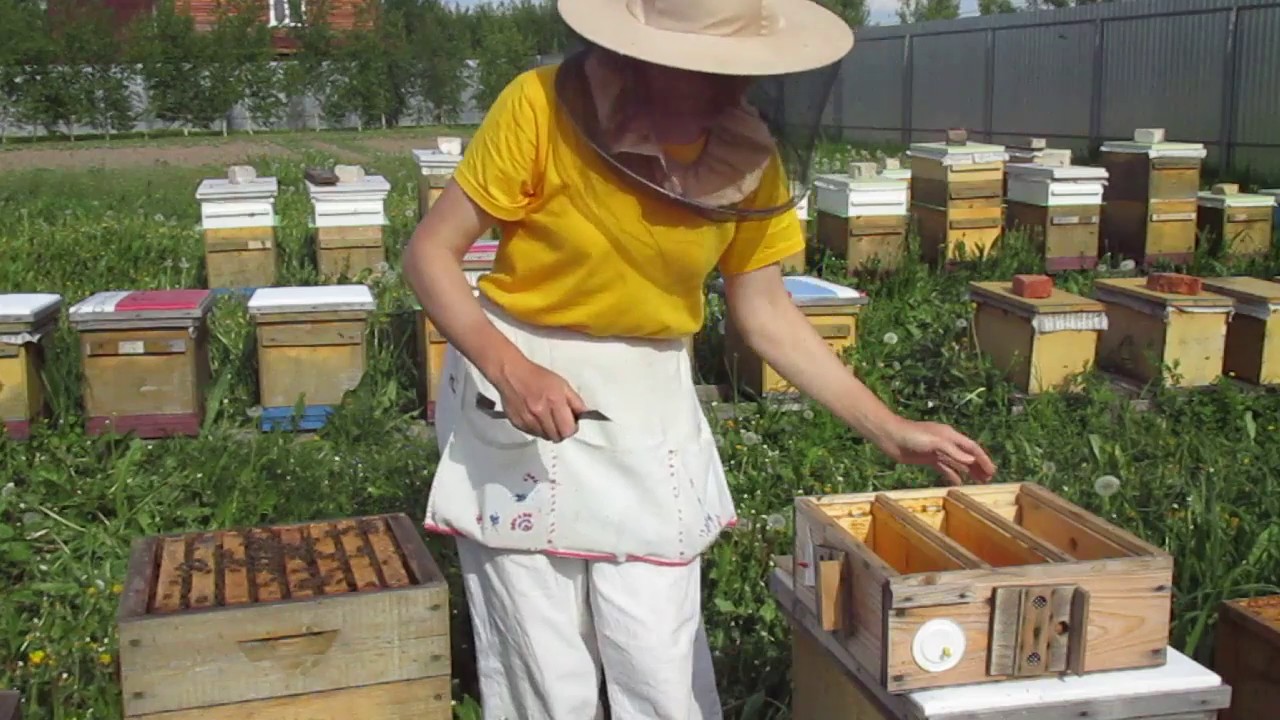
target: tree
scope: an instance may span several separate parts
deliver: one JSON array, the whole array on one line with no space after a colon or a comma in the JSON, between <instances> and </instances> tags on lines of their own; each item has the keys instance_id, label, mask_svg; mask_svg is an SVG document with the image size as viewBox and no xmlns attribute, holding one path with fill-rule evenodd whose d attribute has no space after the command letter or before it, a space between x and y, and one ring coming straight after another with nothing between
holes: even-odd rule
<instances>
[{"instance_id":1,"label":"tree","mask_svg":"<svg viewBox=\"0 0 1280 720\"><path fill-rule=\"evenodd\" d=\"M528 67L534 53L529 41L510 17L494 14L487 22L477 50L477 86L474 101L478 108L487 109L497 98L503 88Z\"/></svg>"},{"instance_id":2,"label":"tree","mask_svg":"<svg viewBox=\"0 0 1280 720\"><path fill-rule=\"evenodd\" d=\"M837 14L851 27L856 28L865 25L869 19L870 11L867 0L820 0L822 4Z\"/></svg>"},{"instance_id":3,"label":"tree","mask_svg":"<svg viewBox=\"0 0 1280 720\"><path fill-rule=\"evenodd\" d=\"M328 21L330 6L329 0L311 0L300 22L290 28L290 36L297 46L298 50L284 72L286 94L292 97L303 97L310 95L323 109L330 84L330 65L335 53L335 34ZM319 115L316 116L315 130L320 130Z\"/></svg>"},{"instance_id":4,"label":"tree","mask_svg":"<svg viewBox=\"0 0 1280 720\"><path fill-rule=\"evenodd\" d=\"M0 0L0 142L6 141L9 124L23 113L24 85L31 66L47 57L47 38L37 5L20 0Z\"/></svg>"},{"instance_id":5,"label":"tree","mask_svg":"<svg viewBox=\"0 0 1280 720\"><path fill-rule=\"evenodd\" d=\"M960 0L900 0L900 5L897 13L900 21L904 24L936 20L954 19L959 17L960 5Z\"/></svg>"},{"instance_id":6,"label":"tree","mask_svg":"<svg viewBox=\"0 0 1280 720\"><path fill-rule=\"evenodd\" d=\"M1018 8L1013 4L1012 0L979 0L979 8L980 14L985 15L1009 13L1017 12Z\"/></svg>"},{"instance_id":7,"label":"tree","mask_svg":"<svg viewBox=\"0 0 1280 720\"><path fill-rule=\"evenodd\" d=\"M237 103L243 103L249 116L249 130L252 134L255 113L266 117L269 125L273 116L278 116L283 106L277 73L274 66L274 52L270 29L263 21L260 3L250 0L218 0L215 10L215 24L203 41L216 52L210 53L210 66L215 74L210 80L211 107L221 111L223 118L223 133L227 133L227 116Z\"/></svg>"},{"instance_id":8,"label":"tree","mask_svg":"<svg viewBox=\"0 0 1280 720\"><path fill-rule=\"evenodd\" d=\"M61 2L50 8L43 26L48 39L28 60L28 71L22 79L20 110L25 119L51 133L63 129L73 142L76 138L78 126L90 123L106 129L126 127L132 123L132 103L128 89L129 75L119 67L121 49L114 32L111 11L99 2L89 0L84 2Z\"/></svg>"},{"instance_id":9,"label":"tree","mask_svg":"<svg viewBox=\"0 0 1280 720\"><path fill-rule=\"evenodd\" d=\"M409 4L404 13L406 35L414 40L408 46L408 70L407 93L417 99L429 122L441 124L456 121L461 113L463 93L467 83L463 74L465 61L471 50L462 31L463 22L438 0L423 0Z\"/></svg>"},{"instance_id":10,"label":"tree","mask_svg":"<svg viewBox=\"0 0 1280 720\"><path fill-rule=\"evenodd\" d=\"M152 118L169 126L187 122L194 117L206 115L205 79L209 70L203 63L204 50L210 46L202 41L189 14L175 8L174 0L158 0L152 14L138 16L130 30L129 58L140 67L139 71L147 97L147 108ZM189 131L189 126L184 125L184 135Z\"/></svg>"}]
</instances>

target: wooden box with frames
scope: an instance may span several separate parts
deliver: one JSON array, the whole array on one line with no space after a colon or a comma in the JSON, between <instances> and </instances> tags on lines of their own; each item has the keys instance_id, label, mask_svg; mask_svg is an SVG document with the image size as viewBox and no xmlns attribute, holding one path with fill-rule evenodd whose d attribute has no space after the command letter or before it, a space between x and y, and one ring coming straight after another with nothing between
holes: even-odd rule
<instances>
[{"instance_id":1,"label":"wooden box with frames","mask_svg":"<svg viewBox=\"0 0 1280 720\"><path fill-rule=\"evenodd\" d=\"M925 261L950 263L958 259L962 252L968 259L990 250L1004 230L1004 172L1007 155L1004 146L964 142L915 143L908 152L912 159L911 211L915 219Z\"/></svg>"},{"instance_id":2,"label":"wooden box with frames","mask_svg":"<svg viewBox=\"0 0 1280 720\"><path fill-rule=\"evenodd\" d=\"M1165 142L1163 128L1135 130L1133 140L1106 142L1100 148L1100 164L1108 170L1109 180L1104 197L1101 230L1105 245L1104 251L1148 265L1161 260L1186 264L1194 254L1197 236L1197 199L1202 164L1207 152L1201 143Z\"/></svg>"},{"instance_id":3,"label":"wooden box with frames","mask_svg":"<svg viewBox=\"0 0 1280 720\"><path fill-rule=\"evenodd\" d=\"M32 422L46 415L49 408L43 374L46 351L49 340L57 325L62 304L62 296L50 293L15 293L0 295L0 422L6 435L13 439L25 439L29 436Z\"/></svg>"},{"instance_id":4,"label":"wooden box with frames","mask_svg":"<svg viewBox=\"0 0 1280 720\"><path fill-rule=\"evenodd\" d=\"M338 166L343 171L337 183L318 185L306 179L306 186L313 205L312 225L315 235L317 270L322 277L330 281L343 277L353 278L365 271L375 271L385 263L384 229L389 223L385 213L385 200L390 191L390 183L382 176L364 175L361 169L352 170L349 178L344 178L347 166Z\"/></svg>"},{"instance_id":5,"label":"wooden box with frames","mask_svg":"<svg viewBox=\"0 0 1280 720\"><path fill-rule=\"evenodd\" d=\"M1228 322L1225 343L1223 369L1226 373L1246 382L1262 385L1280 385L1280 283L1246 276L1204 279L1204 287L1211 292L1230 298L1234 304L1234 311Z\"/></svg>"},{"instance_id":6,"label":"wooden box with frames","mask_svg":"<svg viewBox=\"0 0 1280 720\"><path fill-rule=\"evenodd\" d=\"M120 677L125 717L134 720L350 720L446 720L451 717L449 595L444 578L408 516L399 514L142 538L134 541L117 618L120 642Z\"/></svg>"},{"instance_id":7,"label":"wooden box with frames","mask_svg":"<svg viewBox=\"0 0 1280 720\"><path fill-rule=\"evenodd\" d=\"M1220 720L1258 720L1275 716L1280 690L1280 595L1230 600L1221 605L1216 633L1214 665L1216 669L1233 688L1232 706L1220 715Z\"/></svg>"},{"instance_id":8,"label":"wooden box with frames","mask_svg":"<svg viewBox=\"0 0 1280 720\"><path fill-rule=\"evenodd\" d=\"M847 175L821 175L814 182L817 198L817 238L819 243L846 262L849 274L854 274L866 264L876 262L882 270L892 270L900 265L907 246L909 190L907 181L890 179L878 176L854 177Z\"/></svg>"},{"instance_id":9,"label":"wooden box with frames","mask_svg":"<svg viewBox=\"0 0 1280 720\"><path fill-rule=\"evenodd\" d=\"M1170 621L1173 557L1032 482L958 488L934 488L796 499L796 587L823 627L871 676L872 682L891 693L964 684L1158 666L1165 663Z\"/></svg>"},{"instance_id":10,"label":"wooden box with frames","mask_svg":"<svg viewBox=\"0 0 1280 720\"><path fill-rule=\"evenodd\" d=\"M276 234L278 223L275 208L279 182L273 177L258 177L251 166L234 166L228 170L228 178L214 178L203 180L196 191L196 199L200 204L207 286L212 289L247 289L271 286L277 279L278 253Z\"/></svg>"},{"instance_id":11,"label":"wooden box with frames","mask_svg":"<svg viewBox=\"0 0 1280 720\"><path fill-rule=\"evenodd\" d=\"M1263 194L1241 193L1237 184L1218 184L1211 191L1198 193L1198 231L1213 251L1233 258L1266 256L1270 252L1273 241L1273 216L1275 208L1275 198Z\"/></svg>"}]
</instances>

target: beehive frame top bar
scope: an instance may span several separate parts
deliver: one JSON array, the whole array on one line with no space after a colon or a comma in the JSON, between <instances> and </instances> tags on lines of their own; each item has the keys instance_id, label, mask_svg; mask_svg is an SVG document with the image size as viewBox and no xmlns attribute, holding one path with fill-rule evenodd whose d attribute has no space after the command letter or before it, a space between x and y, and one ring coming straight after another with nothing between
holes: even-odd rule
<instances>
[{"instance_id":1,"label":"beehive frame top bar","mask_svg":"<svg viewBox=\"0 0 1280 720\"><path fill-rule=\"evenodd\" d=\"M908 151L908 156L938 161L945 165L971 164L1007 161L1008 157L1005 146L999 145L969 142L963 145L949 145L943 141L932 143L913 143Z\"/></svg>"},{"instance_id":2,"label":"beehive frame top bar","mask_svg":"<svg viewBox=\"0 0 1280 720\"><path fill-rule=\"evenodd\" d=\"M1276 204L1276 198L1261 194L1242 193L1232 194L1220 194L1209 191L1202 191L1197 194L1198 203L1203 206L1223 208L1244 207L1271 207Z\"/></svg>"},{"instance_id":3,"label":"beehive frame top bar","mask_svg":"<svg viewBox=\"0 0 1280 720\"><path fill-rule=\"evenodd\" d=\"M931 718L963 713L992 713L997 710L1043 705L1047 707L1127 694L1126 688L1139 688L1144 695L1216 688L1223 682L1220 676L1203 667L1175 649L1169 647L1165 666L1080 675L1004 681L915 691L909 695L911 703L919 708L922 716Z\"/></svg>"},{"instance_id":4,"label":"beehive frame top bar","mask_svg":"<svg viewBox=\"0 0 1280 720\"><path fill-rule=\"evenodd\" d=\"M248 309L250 315L352 311L373 311L377 305L369 288L362 284L347 285L261 288L255 291L249 300Z\"/></svg>"},{"instance_id":5,"label":"beehive frame top bar","mask_svg":"<svg viewBox=\"0 0 1280 720\"><path fill-rule=\"evenodd\" d=\"M1006 172L1011 178L1016 177L1023 180L1048 181L1054 181L1058 182L1069 181L1106 182L1109 176L1107 168L1086 166L1068 166L1062 167L1048 166L1031 163L1011 164L1006 167Z\"/></svg>"},{"instance_id":6,"label":"beehive frame top bar","mask_svg":"<svg viewBox=\"0 0 1280 720\"><path fill-rule=\"evenodd\" d=\"M810 276L785 276L784 284L794 303L799 307L846 307L865 304L868 300L866 295L855 289Z\"/></svg>"},{"instance_id":7,"label":"beehive frame top bar","mask_svg":"<svg viewBox=\"0 0 1280 720\"><path fill-rule=\"evenodd\" d=\"M969 282L970 298L991 302L1023 316L1045 313L1068 313L1101 312L1105 309L1100 301L1065 291L1055 287L1048 298L1024 298L1013 293L1012 283L1008 281L991 281L987 282Z\"/></svg>"},{"instance_id":8,"label":"beehive frame top bar","mask_svg":"<svg viewBox=\"0 0 1280 720\"><path fill-rule=\"evenodd\" d=\"M273 199L278 195L278 180L274 177L259 177L246 183L236 184L225 178L213 178L203 180L197 188L196 197L197 201Z\"/></svg>"},{"instance_id":9,"label":"beehive frame top bar","mask_svg":"<svg viewBox=\"0 0 1280 720\"><path fill-rule=\"evenodd\" d=\"M1176 157L1197 158L1204 159L1207 155L1207 151L1204 145L1199 143L1169 142L1150 144L1128 140L1126 141L1112 141L1104 143L1100 148L1102 152L1145 154L1152 158L1161 157Z\"/></svg>"},{"instance_id":10,"label":"beehive frame top bar","mask_svg":"<svg viewBox=\"0 0 1280 720\"><path fill-rule=\"evenodd\" d=\"M38 324L57 314L62 304L62 298L59 294L43 293L13 293L9 294L0 294L0 323L13 324Z\"/></svg>"},{"instance_id":11,"label":"beehive frame top bar","mask_svg":"<svg viewBox=\"0 0 1280 720\"><path fill-rule=\"evenodd\" d=\"M207 315L213 303L213 294L207 290L181 290L139 291L107 291L97 293L71 307L68 312L69 319L73 326L99 323L124 326L149 323L159 320L175 320L190 324L198 321Z\"/></svg>"},{"instance_id":12,"label":"beehive frame top bar","mask_svg":"<svg viewBox=\"0 0 1280 720\"><path fill-rule=\"evenodd\" d=\"M1202 292L1197 295L1185 295L1159 292L1146 287L1147 278L1143 277L1135 278L1111 278L1095 280L1095 297L1103 301L1112 301L1122 304L1127 300L1144 301L1166 307L1188 308L1225 311L1231 309L1233 305L1232 299L1212 292Z\"/></svg>"}]
</instances>

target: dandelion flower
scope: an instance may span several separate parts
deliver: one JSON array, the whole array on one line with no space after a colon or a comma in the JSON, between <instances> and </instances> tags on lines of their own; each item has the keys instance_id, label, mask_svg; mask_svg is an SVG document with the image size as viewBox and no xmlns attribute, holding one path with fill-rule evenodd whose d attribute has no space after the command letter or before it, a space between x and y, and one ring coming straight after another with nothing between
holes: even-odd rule
<instances>
[{"instance_id":1,"label":"dandelion flower","mask_svg":"<svg viewBox=\"0 0 1280 720\"><path fill-rule=\"evenodd\" d=\"M1133 271L1136 267L1136 262L1131 259L1125 259L1120 262L1118 267L1122 271Z\"/></svg>"},{"instance_id":2,"label":"dandelion flower","mask_svg":"<svg viewBox=\"0 0 1280 720\"><path fill-rule=\"evenodd\" d=\"M246 409L246 414L249 418L254 419L260 418L263 412L262 407L258 406L254 406Z\"/></svg>"},{"instance_id":3,"label":"dandelion flower","mask_svg":"<svg viewBox=\"0 0 1280 720\"><path fill-rule=\"evenodd\" d=\"M112 654L104 652L98 655L98 660L100 664L106 666L111 664L113 660Z\"/></svg>"},{"instance_id":4,"label":"dandelion flower","mask_svg":"<svg viewBox=\"0 0 1280 720\"><path fill-rule=\"evenodd\" d=\"M407 208L403 211L403 215L406 217L412 217L415 211L411 208Z\"/></svg>"},{"instance_id":5,"label":"dandelion flower","mask_svg":"<svg viewBox=\"0 0 1280 720\"><path fill-rule=\"evenodd\" d=\"M5 497L10 496L16 492L16 487L13 482L9 482L0 489L0 497Z\"/></svg>"},{"instance_id":6,"label":"dandelion flower","mask_svg":"<svg viewBox=\"0 0 1280 720\"><path fill-rule=\"evenodd\" d=\"M956 326L958 330L963 330L967 328L969 324L968 320L965 318L959 318L956 322Z\"/></svg>"},{"instance_id":7,"label":"dandelion flower","mask_svg":"<svg viewBox=\"0 0 1280 720\"><path fill-rule=\"evenodd\" d=\"M1052 475L1056 473L1056 464L1051 461L1046 460L1042 464L1042 470L1043 474L1048 475Z\"/></svg>"},{"instance_id":8,"label":"dandelion flower","mask_svg":"<svg viewBox=\"0 0 1280 720\"><path fill-rule=\"evenodd\" d=\"M387 272L390 268L389 264L385 262L380 262L375 265L374 269L378 273L383 273Z\"/></svg>"},{"instance_id":9,"label":"dandelion flower","mask_svg":"<svg viewBox=\"0 0 1280 720\"><path fill-rule=\"evenodd\" d=\"M43 664L48 657L46 652L42 650L34 650L28 654L28 661L31 665L36 666Z\"/></svg>"},{"instance_id":10,"label":"dandelion flower","mask_svg":"<svg viewBox=\"0 0 1280 720\"><path fill-rule=\"evenodd\" d=\"M808 421L814 419L814 414L812 410L807 409L802 412L802 418Z\"/></svg>"},{"instance_id":11,"label":"dandelion flower","mask_svg":"<svg viewBox=\"0 0 1280 720\"><path fill-rule=\"evenodd\" d=\"M120 583L114 583L111 588L112 594L116 595L120 595L123 590L123 585Z\"/></svg>"},{"instance_id":12,"label":"dandelion flower","mask_svg":"<svg viewBox=\"0 0 1280 720\"><path fill-rule=\"evenodd\" d=\"M883 338L883 342L888 345L895 345L899 339L895 332L890 331L885 334Z\"/></svg>"},{"instance_id":13,"label":"dandelion flower","mask_svg":"<svg viewBox=\"0 0 1280 720\"><path fill-rule=\"evenodd\" d=\"M32 525L40 522L43 518L42 514L32 511L30 511L23 514L21 518L23 525Z\"/></svg>"},{"instance_id":14,"label":"dandelion flower","mask_svg":"<svg viewBox=\"0 0 1280 720\"><path fill-rule=\"evenodd\" d=\"M766 525L771 530L780 530L786 527L786 520L781 514L772 514L767 518Z\"/></svg>"},{"instance_id":15,"label":"dandelion flower","mask_svg":"<svg viewBox=\"0 0 1280 720\"><path fill-rule=\"evenodd\" d=\"M1101 496L1105 498L1113 495L1119 491L1121 482L1118 478L1112 475L1102 475L1095 480L1094 487L1095 491Z\"/></svg>"},{"instance_id":16,"label":"dandelion flower","mask_svg":"<svg viewBox=\"0 0 1280 720\"><path fill-rule=\"evenodd\" d=\"M742 441L744 445L749 446L757 445L762 441L759 435L751 431L745 431L743 434Z\"/></svg>"}]
</instances>

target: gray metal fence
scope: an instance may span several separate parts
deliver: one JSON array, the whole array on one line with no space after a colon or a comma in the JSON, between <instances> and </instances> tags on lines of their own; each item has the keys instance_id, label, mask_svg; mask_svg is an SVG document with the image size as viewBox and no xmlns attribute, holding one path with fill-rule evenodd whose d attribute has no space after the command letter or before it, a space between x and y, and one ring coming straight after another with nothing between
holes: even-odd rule
<instances>
[{"instance_id":1,"label":"gray metal fence","mask_svg":"<svg viewBox=\"0 0 1280 720\"><path fill-rule=\"evenodd\" d=\"M1008 143L1026 136L1047 137L1053 145L1087 151L1105 140L1128 138L1136 127L1166 127L1172 140L1206 143L1210 162L1239 170L1248 168L1269 174L1280 172L1280 0L1118 0L1114 2L1060 10L859 29L853 51L846 57L823 124L848 140L901 143L935 140L947 127L962 127L990 142Z\"/></svg>"}]
</instances>

